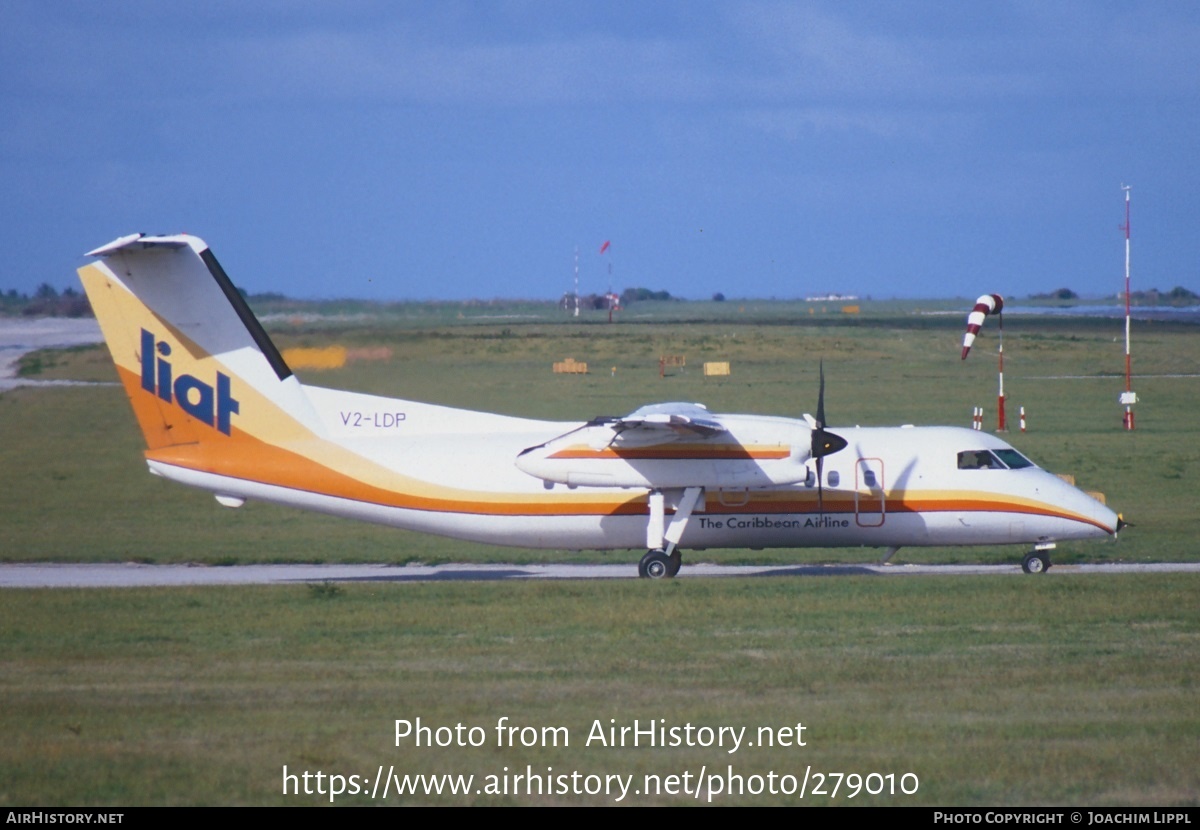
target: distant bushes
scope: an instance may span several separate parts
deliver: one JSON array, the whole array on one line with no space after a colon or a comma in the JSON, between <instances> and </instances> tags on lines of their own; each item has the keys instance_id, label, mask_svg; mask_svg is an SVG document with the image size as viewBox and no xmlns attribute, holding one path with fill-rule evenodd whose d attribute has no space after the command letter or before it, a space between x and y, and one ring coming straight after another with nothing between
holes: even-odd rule
<instances>
[{"instance_id":1,"label":"distant bushes","mask_svg":"<svg viewBox=\"0 0 1200 830\"><path fill-rule=\"evenodd\" d=\"M1169 291L1159 291L1156 287L1143 291L1133 291L1130 296L1131 304L1139 306L1190 306L1200 304L1200 295L1182 286L1177 286ZM1051 292L1034 294L1030 295L1030 300L1071 301L1079 299L1079 295L1071 289L1063 287ZM1124 303L1124 293L1109 296L1109 298Z\"/></svg>"},{"instance_id":2,"label":"distant bushes","mask_svg":"<svg viewBox=\"0 0 1200 830\"><path fill-rule=\"evenodd\" d=\"M669 292L664 290L660 291L654 291L650 289L642 287L628 288L623 291L621 295L621 299L622 305L629 305L635 302L642 301L669 301L673 299Z\"/></svg>"},{"instance_id":3,"label":"distant bushes","mask_svg":"<svg viewBox=\"0 0 1200 830\"><path fill-rule=\"evenodd\" d=\"M1051 292L1030 295L1030 299L1039 300L1073 300L1078 299L1078 294L1069 288L1063 287Z\"/></svg>"},{"instance_id":4,"label":"distant bushes","mask_svg":"<svg viewBox=\"0 0 1200 830\"><path fill-rule=\"evenodd\" d=\"M61 294L52 286L47 283L42 283L32 297L12 289L0 295L0 314L11 316L41 317L50 316L79 318L94 316L89 303L85 295L71 287L66 288Z\"/></svg>"},{"instance_id":5,"label":"distant bushes","mask_svg":"<svg viewBox=\"0 0 1200 830\"><path fill-rule=\"evenodd\" d=\"M1181 286L1177 286L1166 293L1154 288L1144 291L1136 291L1131 293L1130 298L1132 305L1152 305L1188 306L1200 303L1200 295ZM1118 299L1123 299L1123 295L1118 295Z\"/></svg>"}]
</instances>

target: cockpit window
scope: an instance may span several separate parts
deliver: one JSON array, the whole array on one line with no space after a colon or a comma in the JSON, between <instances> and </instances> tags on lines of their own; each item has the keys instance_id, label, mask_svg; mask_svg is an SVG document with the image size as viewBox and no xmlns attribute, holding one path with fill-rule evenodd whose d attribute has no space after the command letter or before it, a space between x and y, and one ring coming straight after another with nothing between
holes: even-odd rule
<instances>
[{"instance_id":1,"label":"cockpit window","mask_svg":"<svg viewBox=\"0 0 1200 830\"><path fill-rule=\"evenodd\" d=\"M958 453L958 469L1019 469L1035 466L1032 462L1016 450L1010 448L1006 449L965 451Z\"/></svg>"},{"instance_id":2,"label":"cockpit window","mask_svg":"<svg viewBox=\"0 0 1200 830\"><path fill-rule=\"evenodd\" d=\"M1011 469L1020 469L1035 466L1030 460L1014 449L997 449L993 452Z\"/></svg>"},{"instance_id":3,"label":"cockpit window","mask_svg":"<svg viewBox=\"0 0 1200 830\"><path fill-rule=\"evenodd\" d=\"M967 451L958 453L958 468L963 470L974 469L1004 469L1004 464L991 452L987 450L980 450L976 451Z\"/></svg>"}]
</instances>

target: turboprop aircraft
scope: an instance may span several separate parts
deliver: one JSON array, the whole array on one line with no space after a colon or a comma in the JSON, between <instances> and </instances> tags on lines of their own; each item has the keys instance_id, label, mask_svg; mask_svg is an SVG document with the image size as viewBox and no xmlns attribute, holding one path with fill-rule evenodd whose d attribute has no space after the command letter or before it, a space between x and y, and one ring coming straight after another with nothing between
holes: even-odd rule
<instances>
[{"instance_id":1,"label":"turboprop aircraft","mask_svg":"<svg viewBox=\"0 0 1200 830\"><path fill-rule=\"evenodd\" d=\"M145 456L151 473L211 492L227 508L258 500L467 540L523 547L567 549L646 549L638 573L651 579L677 575L683 548L880 547L890 556L902 546L1013 544L1033 546L1022 562L1026 573L1050 568L1049 552L1059 540L1114 537L1125 523L1105 505L1037 466L1003 440L981 432L947 427L846 428L831 432L825 425L823 371L816 417L792 418L712 413L698 404L668 403L645 406L625 416L564 423L504 416L306 385L298 380L204 241L194 236L134 234L99 247L79 273L148 446Z\"/></svg>"}]
</instances>

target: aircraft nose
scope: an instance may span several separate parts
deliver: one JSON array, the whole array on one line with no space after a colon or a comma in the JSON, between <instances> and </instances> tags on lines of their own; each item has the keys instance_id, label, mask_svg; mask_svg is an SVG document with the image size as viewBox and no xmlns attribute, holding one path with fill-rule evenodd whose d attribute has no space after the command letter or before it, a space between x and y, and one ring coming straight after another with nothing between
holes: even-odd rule
<instances>
[{"instance_id":1,"label":"aircraft nose","mask_svg":"<svg viewBox=\"0 0 1200 830\"><path fill-rule=\"evenodd\" d=\"M1102 525L1109 535L1115 535L1127 525L1121 516L1110 509L1102 503L1097 500L1096 507L1093 511L1093 517Z\"/></svg>"}]
</instances>

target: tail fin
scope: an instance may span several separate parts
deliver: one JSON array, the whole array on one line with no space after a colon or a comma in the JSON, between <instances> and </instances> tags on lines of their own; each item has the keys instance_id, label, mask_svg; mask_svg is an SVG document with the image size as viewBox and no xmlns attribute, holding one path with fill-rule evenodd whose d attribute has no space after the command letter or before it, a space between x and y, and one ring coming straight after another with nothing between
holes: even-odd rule
<instances>
[{"instance_id":1,"label":"tail fin","mask_svg":"<svg viewBox=\"0 0 1200 830\"><path fill-rule=\"evenodd\" d=\"M88 253L100 259L78 271L150 450L203 444L235 437L252 408L255 420L271 417L274 427L284 433L309 432L320 428L300 384L206 244L200 238L183 235L123 237Z\"/></svg>"}]
</instances>

